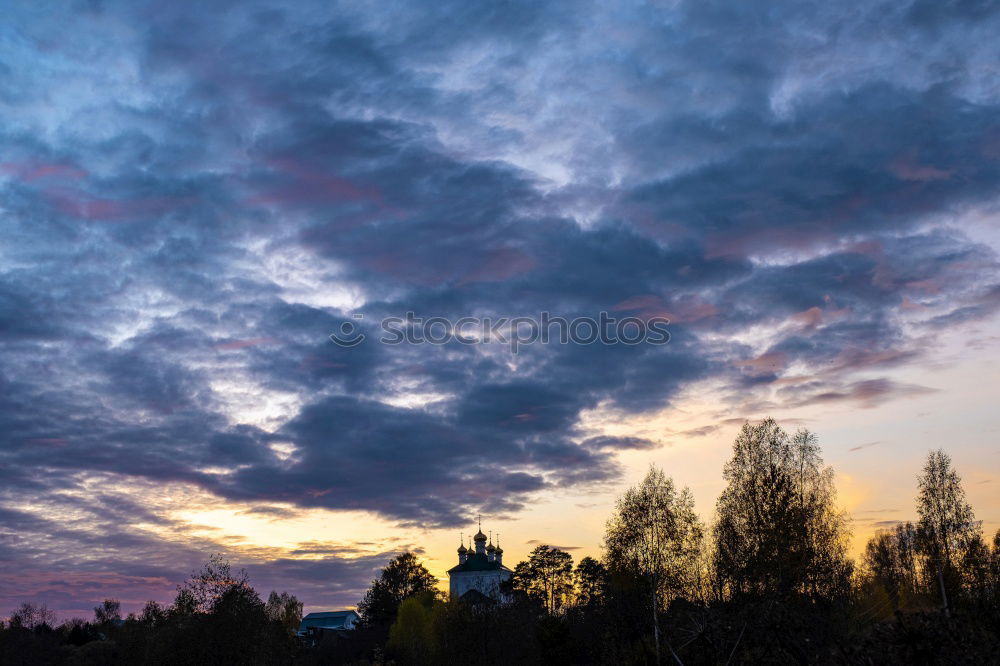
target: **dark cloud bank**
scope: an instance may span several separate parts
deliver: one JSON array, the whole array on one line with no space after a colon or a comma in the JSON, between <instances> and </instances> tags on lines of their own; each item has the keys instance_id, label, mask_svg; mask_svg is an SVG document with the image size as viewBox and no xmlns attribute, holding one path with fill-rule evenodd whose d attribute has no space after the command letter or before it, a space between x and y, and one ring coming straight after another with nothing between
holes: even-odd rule
<instances>
[{"instance_id":1,"label":"dark cloud bank","mask_svg":"<svg viewBox=\"0 0 1000 666\"><path fill-rule=\"evenodd\" d=\"M996 3L775 3L773 8L698 1L672 7L503 4L286 5L262 3L78 4L70 17L23 4L1 30L12 47L0 55L0 359L0 559L8 569L120 574L149 582L183 574L210 542L172 551L133 523L168 525L149 506L123 506L122 494L93 492L93 483L188 483L231 501L371 511L404 524L451 527L476 512L515 512L537 490L607 483L618 478L617 451L655 448L647 439L594 437L578 428L580 412L604 403L629 412L657 409L698 379L722 380L733 402L769 389L794 362L812 368L813 380L774 393L787 406L850 400L862 406L924 391L878 373L920 359L919 335L993 314L1000 305L996 255L952 222L995 206L1000 172L1000 100L982 69L996 60ZM352 297L373 335L378 318L413 311L428 316L627 315L670 317L672 340L667 346L533 346L512 359L506 351L458 345L338 348L325 337L353 314ZM317 559L259 563L261 579L292 588L310 584L317 602L352 603L378 557ZM240 396L293 395L297 407L265 424L233 409ZM755 325L772 330L764 351L726 340ZM94 590L85 589L57 601L70 609Z\"/></svg>"}]
</instances>

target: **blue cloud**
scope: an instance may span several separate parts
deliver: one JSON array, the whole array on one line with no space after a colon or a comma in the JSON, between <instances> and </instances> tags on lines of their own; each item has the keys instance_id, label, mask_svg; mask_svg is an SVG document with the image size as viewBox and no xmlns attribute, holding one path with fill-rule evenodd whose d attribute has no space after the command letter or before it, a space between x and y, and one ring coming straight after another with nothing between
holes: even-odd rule
<instances>
[{"instance_id":1,"label":"blue cloud","mask_svg":"<svg viewBox=\"0 0 1000 666\"><path fill-rule=\"evenodd\" d=\"M662 408L693 382L710 379L721 385L720 406L766 389L788 406L843 401L867 405L925 390L881 377L853 375L921 361L916 334L987 317L999 309L997 252L969 238L952 220L993 203L1000 184L1000 101L990 78L998 47L996 2L773 3L768 7L702 1L662 3L406 3L81 3L61 14L25 4L13 8L0 33L0 157L0 510L23 539L3 543L5 559L26 562L39 554L36 535L61 535L46 555L66 571L81 564L75 549L115 542L105 566L132 567L151 551L178 547L128 532L129 523L162 520L152 508L115 509L111 496L84 507L97 535L14 508L24 496L62 506L93 477L192 484L221 498L256 504L367 510L407 524L454 526L479 509L514 512L544 489L609 483L618 478L617 452L654 445L636 438L598 438L580 426L581 411L605 404L632 413ZM340 348L326 338L360 310L364 332L377 337L379 318L413 311L425 316L594 316L599 312L671 319L671 343L662 347L530 345L513 361L495 348L456 345ZM334 556L317 570L352 578L345 590L362 585L372 562L353 565ZM304 580L318 573L293 559L266 565L276 580ZM788 389L776 384L794 362L810 368L811 382ZM749 327L770 331L763 352L739 341ZM279 415L254 411L276 394L289 406ZM102 506L121 523L119 528L98 520ZM285 460L271 450L279 442L295 449Z\"/></svg>"}]
</instances>

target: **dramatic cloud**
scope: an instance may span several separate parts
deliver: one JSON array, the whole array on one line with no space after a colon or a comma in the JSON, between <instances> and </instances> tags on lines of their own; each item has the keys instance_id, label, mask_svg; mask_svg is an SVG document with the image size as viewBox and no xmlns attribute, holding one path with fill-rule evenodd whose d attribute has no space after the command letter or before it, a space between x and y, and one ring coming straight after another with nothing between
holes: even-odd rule
<instances>
[{"instance_id":1,"label":"dramatic cloud","mask_svg":"<svg viewBox=\"0 0 1000 666\"><path fill-rule=\"evenodd\" d=\"M606 435L583 427L582 413L606 407L634 415L662 409L695 382L712 381L724 416L741 419L748 405L878 404L934 390L888 377L888 370L921 362L926 335L1000 311L1000 266L995 249L967 235L954 219L996 206L1000 181L1000 95L993 84L1000 16L995 3L927 2L737 4L696 0L673 3L214 3L82 3L64 10L24 5L8 10L0 67L0 563L27 571L40 588L69 590L61 607L79 609L99 583L160 595L214 549L238 551L266 584L304 587L323 602L352 603L386 551L316 543L278 552L247 553L220 539L167 537L183 527L146 494L167 483L261 518L290 519L300 510L359 511L415 527L456 526L476 511L515 513L545 490L602 487L620 478L618 456L661 446L654 438ZM379 321L386 316L595 317L603 310L619 317L669 318L671 338L667 345L527 345L515 356L502 344L381 345ZM358 347L338 347L327 336L348 327L368 336ZM695 439L715 432L707 426L678 433Z\"/></svg>"}]
</instances>

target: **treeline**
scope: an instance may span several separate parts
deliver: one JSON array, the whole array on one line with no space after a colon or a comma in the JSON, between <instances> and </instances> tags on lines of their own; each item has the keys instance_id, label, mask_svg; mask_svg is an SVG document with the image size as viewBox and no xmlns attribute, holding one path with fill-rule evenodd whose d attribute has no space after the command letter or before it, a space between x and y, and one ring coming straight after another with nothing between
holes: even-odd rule
<instances>
[{"instance_id":1,"label":"treeline","mask_svg":"<svg viewBox=\"0 0 1000 666\"><path fill-rule=\"evenodd\" d=\"M815 435L803 429L790 436L772 420L743 426L723 471L726 483L709 526L697 517L691 492L655 468L619 498L606 527L601 560L585 557L575 564L570 553L540 545L516 568L501 602L467 602L442 599L435 579L412 553L400 554L383 569L358 605L363 626L351 632L329 632L305 641L294 639L302 607L292 596L273 593L265 604L242 576L217 559L181 587L173 605L163 608L151 602L141 614L121 621L113 600L97 608L93 622L72 621L54 629L46 610L23 605L0 634L0 664L469 664L733 664L737 663L950 664L996 664L1000 653L1000 531L987 543L949 458L942 450L930 453L915 486L918 520L876 533L857 562L848 557L849 517L837 507L833 470L823 462Z\"/></svg>"},{"instance_id":2,"label":"treeline","mask_svg":"<svg viewBox=\"0 0 1000 666\"><path fill-rule=\"evenodd\" d=\"M606 526L602 561L586 557L574 565L571 554L543 545L515 567L506 604L466 604L441 601L423 589L400 597L385 637L384 658L403 664L467 663L618 664L844 663L849 664L1000 664L1000 530L987 545L948 455L931 451L917 480L916 507L919 520L876 533L859 563L849 558L849 516L837 507L833 469L823 463L816 435L803 429L790 436L772 420L743 426L723 471L726 486L717 501L713 524L705 525L695 512L693 495L656 468L620 497ZM344 645L331 647L330 660L361 663L373 654L352 653ZM388 613L365 616L370 626L386 626Z\"/></svg>"},{"instance_id":3,"label":"treeline","mask_svg":"<svg viewBox=\"0 0 1000 666\"><path fill-rule=\"evenodd\" d=\"M179 586L174 602L167 607L149 600L140 613L122 617L120 603L110 598L95 608L93 620L73 618L56 627L54 613L42 605L25 603L13 611L6 625L0 628L0 664L23 666L69 665L79 666L205 664L290 664L299 648L295 635L302 617L302 604L291 594L272 592L265 603L251 586L245 571L235 572L221 556L214 554L202 570Z\"/></svg>"}]
</instances>

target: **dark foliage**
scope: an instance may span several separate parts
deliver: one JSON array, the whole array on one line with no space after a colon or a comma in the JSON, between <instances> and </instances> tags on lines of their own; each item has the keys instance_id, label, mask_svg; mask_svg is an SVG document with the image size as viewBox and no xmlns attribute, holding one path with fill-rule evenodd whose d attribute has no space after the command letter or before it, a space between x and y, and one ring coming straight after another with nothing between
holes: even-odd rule
<instances>
[{"instance_id":1,"label":"dark foliage","mask_svg":"<svg viewBox=\"0 0 1000 666\"><path fill-rule=\"evenodd\" d=\"M574 583L572 558L569 553L547 545L538 545L529 555L529 559L516 565L512 579L513 589L540 603L550 615L561 610L571 598Z\"/></svg>"},{"instance_id":2,"label":"dark foliage","mask_svg":"<svg viewBox=\"0 0 1000 666\"><path fill-rule=\"evenodd\" d=\"M150 601L138 616L132 614L122 622L119 601L110 598L95 608L94 622L73 619L54 629L39 619L45 614L27 612L24 605L15 615L15 621L0 633L0 665L16 664L115 665L192 665L228 664L250 666L293 663L298 648L294 635L281 620L269 617L265 604L249 584L245 572L233 573L227 561L214 555L205 568L180 586L173 605L166 608ZM293 605L295 598L285 594L284 600Z\"/></svg>"},{"instance_id":3,"label":"dark foliage","mask_svg":"<svg viewBox=\"0 0 1000 666\"><path fill-rule=\"evenodd\" d=\"M405 600L415 595L436 590L436 580L418 560L413 553L406 552L397 556L381 571L379 577L372 581L371 586L358 606L358 611L364 624L378 626L388 626L394 621L400 604Z\"/></svg>"},{"instance_id":4,"label":"dark foliage","mask_svg":"<svg viewBox=\"0 0 1000 666\"><path fill-rule=\"evenodd\" d=\"M833 509L832 471L822 466L814 436L804 431L788 439L772 420L741 432L726 472L728 487L719 503L714 545L705 547L689 491L679 491L659 469L622 496L608 525L606 563L585 556L573 570L569 554L541 545L519 564L502 601L441 600L433 577L411 552L390 560L358 606L366 621L354 631L324 633L316 644L299 642L294 635L303 607L293 595L273 592L265 604L242 573L217 556L181 586L170 607L151 602L122 621L119 602L109 598L95 608L93 622L75 618L59 625L45 605L22 604L0 630L0 665L166 665L428 665L745 664L995 664L1000 651L1000 532L984 541L946 454L933 452L919 481L919 525L905 523L872 537L855 573L844 554L844 517Z\"/></svg>"}]
</instances>

